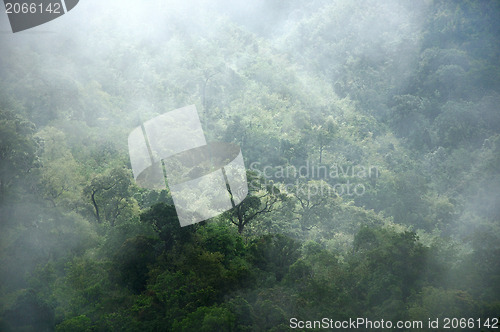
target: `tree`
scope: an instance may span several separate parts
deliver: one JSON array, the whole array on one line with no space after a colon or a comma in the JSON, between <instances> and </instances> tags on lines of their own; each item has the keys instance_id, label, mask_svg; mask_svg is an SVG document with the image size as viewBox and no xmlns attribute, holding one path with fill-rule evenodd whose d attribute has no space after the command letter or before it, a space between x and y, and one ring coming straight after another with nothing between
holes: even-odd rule
<instances>
[{"instance_id":1,"label":"tree","mask_svg":"<svg viewBox=\"0 0 500 332\"><path fill-rule=\"evenodd\" d=\"M53 127L46 127L37 134L41 139L41 143L43 147L39 180L37 187L40 196L50 201L54 207L61 202L65 203L76 202L81 188L82 177L78 171L78 165L66 144L66 137L63 132Z\"/></svg>"},{"instance_id":2,"label":"tree","mask_svg":"<svg viewBox=\"0 0 500 332\"><path fill-rule=\"evenodd\" d=\"M140 293L145 289L148 276L149 265L154 263L156 258L155 242L159 241L158 239L154 239L143 236L139 236L126 240L114 256L114 263L119 274L118 278L121 284L129 288L136 293Z\"/></svg>"},{"instance_id":3,"label":"tree","mask_svg":"<svg viewBox=\"0 0 500 332\"><path fill-rule=\"evenodd\" d=\"M323 152L325 148L329 147L334 137L337 130L337 126L333 118L334 117L329 116L326 120L324 124L319 125L313 127L313 130L317 132L317 143L319 147L319 163L321 166L323 159Z\"/></svg>"},{"instance_id":4,"label":"tree","mask_svg":"<svg viewBox=\"0 0 500 332\"><path fill-rule=\"evenodd\" d=\"M296 216L295 218L298 220L303 231L310 230L315 225L319 224L331 215L331 211L328 208L328 204L337 197L333 188L324 181L320 180L320 181L313 180L309 181L305 180L306 181L297 181L290 192L294 199L294 206L290 206Z\"/></svg>"},{"instance_id":5,"label":"tree","mask_svg":"<svg viewBox=\"0 0 500 332\"><path fill-rule=\"evenodd\" d=\"M185 242L190 239L194 231L194 227L180 227L179 220L174 206L164 203L157 203L148 210L141 214L140 218L141 222L151 225L158 234L160 238L164 243L166 251L172 249L175 244L179 242Z\"/></svg>"},{"instance_id":6,"label":"tree","mask_svg":"<svg viewBox=\"0 0 500 332\"><path fill-rule=\"evenodd\" d=\"M26 178L33 170L39 166L38 159L39 147L39 143L33 136L36 129L35 125L12 112L0 109L0 205L4 202L8 194L14 187L21 188L21 184L27 185Z\"/></svg>"},{"instance_id":7,"label":"tree","mask_svg":"<svg viewBox=\"0 0 500 332\"><path fill-rule=\"evenodd\" d=\"M281 193L272 181L267 182L266 179L261 178L259 179L253 172L247 172L247 178L249 181L249 194L243 201L232 209L226 212L225 215L231 222L238 227L238 233L243 233L244 228L247 224L261 215L269 213L274 210L279 203L280 202L286 199L286 195Z\"/></svg>"},{"instance_id":8,"label":"tree","mask_svg":"<svg viewBox=\"0 0 500 332\"><path fill-rule=\"evenodd\" d=\"M196 331L205 332L216 331L227 332L235 330L235 316L230 310L222 306L214 306L210 307L200 307L195 311L186 316L182 321L178 322L176 321L173 326L173 330L180 331Z\"/></svg>"},{"instance_id":9,"label":"tree","mask_svg":"<svg viewBox=\"0 0 500 332\"><path fill-rule=\"evenodd\" d=\"M413 297L409 305L408 312L410 318L415 320L426 319L429 317L433 316L441 320L447 317L479 317L479 313L477 309L477 305L469 293L461 290L451 289L442 289L431 287L425 287L419 294Z\"/></svg>"},{"instance_id":10,"label":"tree","mask_svg":"<svg viewBox=\"0 0 500 332\"><path fill-rule=\"evenodd\" d=\"M7 331L31 331L35 330L42 331L49 331L53 330L54 322L54 311L49 304L42 299L38 297L36 293L32 290L24 290L17 298L15 302L11 307L4 311L4 320L0 322L0 329Z\"/></svg>"},{"instance_id":11,"label":"tree","mask_svg":"<svg viewBox=\"0 0 500 332\"><path fill-rule=\"evenodd\" d=\"M78 315L80 316L73 317L64 321L61 323L57 325L56 330L58 332L88 332L92 331L92 323L90 319L85 315Z\"/></svg>"},{"instance_id":12,"label":"tree","mask_svg":"<svg viewBox=\"0 0 500 332\"><path fill-rule=\"evenodd\" d=\"M364 226L360 230L354 240L353 247L354 253L352 257L351 266L352 277L358 284L353 295L362 297L357 300L364 301L371 308L387 305L391 301L404 302L414 292L419 289L420 281L425 280L425 265L430 251L420 243L416 234L408 231L398 233L390 229L380 227L372 228Z\"/></svg>"},{"instance_id":13,"label":"tree","mask_svg":"<svg viewBox=\"0 0 500 332\"><path fill-rule=\"evenodd\" d=\"M108 221L112 227L119 217L124 218L131 217L138 208L137 203L132 196L132 185L130 171L123 168L113 168L110 172L96 176L92 179L91 183L84 188L85 195L90 199L94 215L98 223L102 223L104 221Z\"/></svg>"},{"instance_id":14,"label":"tree","mask_svg":"<svg viewBox=\"0 0 500 332\"><path fill-rule=\"evenodd\" d=\"M261 238L255 240L250 246L249 250L251 254L251 259L255 265L263 270L274 273L277 282L281 281L288 272L290 266L297 261L300 255L299 249L301 245L298 241L280 234L274 235L266 235Z\"/></svg>"}]
</instances>

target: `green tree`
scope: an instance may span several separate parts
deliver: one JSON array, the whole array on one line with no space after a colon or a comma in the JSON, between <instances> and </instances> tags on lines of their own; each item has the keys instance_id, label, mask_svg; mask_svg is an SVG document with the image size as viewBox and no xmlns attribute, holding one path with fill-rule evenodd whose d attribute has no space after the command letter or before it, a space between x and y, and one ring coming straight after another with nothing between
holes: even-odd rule
<instances>
[{"instance_id":1,"label":"green tree","mask_svg":"<svg viewBox=\"0 0 500 332\"><path fill-rule=\"evenodd\" d=\"M79 166L66 144L66 137L64 133L53 127L46 127L37 134L41 139L43 150L41 158L41 167L39 176L38 191L40 196L48 200L55 207L60 201L68 206L75 206L80 194L83 179L79 171Z\"/></svg>"},{"instance_id":2,"label":"green tree","mask_svg":"<svg viewBox=\"0 0 500 332\"><path fill-rule=\"evenodd\" d=\"M274 235L266 235L253 241L249 249L252 261L255 265L263 270L271 272L274 274L277 281L281 281L288 272L289 268L299 257L300 253L299 254L300 243L297 241L280 234Z\"/></svg>"},{"instance_id":3,"label":"green tree","mask_svg":"<svg viewBox=\"0 0 500 332\"><path fill-rule=\"evenodd\" d=\"M235 315L229 310L222 306L213 306L211 307L201 307L179 322L176 321L173 325L173 330L178 331L196 331L209 332L217 330L217 331L226 332L234 331L235 327Z\"/></svg>"},{"instance_id":4,"label":"green tree","mask_svg":"<svg viewBox=\"0 0 500 332\"><path fill-rule=\"evenodd\" d=\"M142 292L146 287L148 276L149 266L155 262L159 253L155 246L157 240L145 237L146 236L138 236L130 239L127 239L115 254L114 257L114 265L113 270L118 271L118 281L136 293Z\"/></svg>"},{"instance_id":5,"label":"green tree","mask_svg":"<svg viewBox=\"0 0 500 332\"><path fill-rule=\"evenodd\" d=\"M176 211L174 206L164 203L157 203L141 214L140 218L141 222L151 225L154 231L158 233L159 237L163 242L166 250L170 250L177 244L190 241L197 226L182 227L180 226Z\"/></svg>"},{"instance_id":6,"label":"green tree","mask_svg":"<svg viewBox=\"0 0 500 332\"><path fill-rule=\"evenodd\" d=\"M99 224L106 220L113 227L119 218L125 219L129 218L135 214L138 208L137 203L133 197L133 189L130 171L123 168L115 168L104 174L96 175L84 189L84 193L90 201L94 216Z\"/></svg>"},{"instance_id":7,"label":"green tree","mask_svg":"<svg viewBox=\"0 0 500 332\"><path fill-rule=\"evenodd\" d=\"M419 242L416 234L408 231L398 233L390 229L362 227L356 236L353 243L354 254L350 265L353 280L357 280L357 285L352 295L372 310L378 314L390 314L392 318L404 317L404 311L400 306L412 294L419 290L423 281L425 281L425 265L429 251ZM396 305L399 309L394 311Z\"/></svg>"},{"instance_id":8,"label":"green tree","mask_svg":"<svg viewBox=\"0 0 500 332\"><path fill-rule=\"evenodd\" d=\"M242 234L245 226L249 224L253 220L262 215L272 212L282 201L286 200L286 195L281 193L279 189L275 186L273 182L267 182L265 178L260 178L255 174L251 172L247 172L247 179L249 183L249 194L243 201L232 209L223 214L229 221L238 227L238 232Z\"/></svg>"},{"instance_id":9,"label":"green tree","mask_svg":"<svg viewBox=\"0 0 500 332\"><path fill-rule=\"evenodd\" d=\"M34 170L39 166L38 158L39 150L39 143L33 136L36 129L34 124L24 119L13 112L4 110L0 110L0 205L5 202L6 198L12 193L20 190L29 183L26 178L30 176Z\"/></svg>"}]
</instances>

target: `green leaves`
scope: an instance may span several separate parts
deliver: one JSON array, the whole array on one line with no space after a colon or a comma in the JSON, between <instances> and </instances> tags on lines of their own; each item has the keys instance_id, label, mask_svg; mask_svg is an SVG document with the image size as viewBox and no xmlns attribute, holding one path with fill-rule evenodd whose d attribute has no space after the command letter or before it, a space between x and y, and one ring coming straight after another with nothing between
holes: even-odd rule
<instances>
[{"instance_id":1,"label":"green leaves","mask_svg":"<svg viewBox=\"0 0 500 332\"><path fill-rule=\"evenodd\" d=\"M36 130L35 125L12 112L0 109L0 207L10 194L14 199L14 193L21 189L28 189L22 187L29 184L29 176L33 169L39 166L38 160L39 152L39 143L33 136Z\"/></svg>"},{"instance_id":2,"label":"green leaves","mask_svg":"<svg viewBox=\"0 0 500 332\"><path fill-rule=\"evenodd\" d=\"M53 38L45 34L23 40L2 37L0 69L0 330L115 331L211 330L234 331L285 331L288 317L358 317L420 319L446 315L496 315L499 286L498 239L500 164L499 4L497 0L324 2L276 1L242 8L214 3L192 7L175 0L169 8L140 3L131 11L119 1L101 3L88 23L93 34L77 25L57 32L71 34L71 38ZM240 205L209 221L181 228L168 189L158 193L134 186L125 142L131 129L163 112L189 104L197 104L207 139L239 143L248 164L258 163L262 172L247 172L250 193ZM310 165L342 168L342 174L299 176L291 180L276 169ZM345 185L352 177L363 189L359 196L341 195L339 185ZM343 172L361 166L376 169L376 176L355 176ZM206 197L192 197L192 204L209 205ZM136 20L142 16L147 11L147 30ZM112 12L119 20L106 19Z\"/></svg>"},{"instance_id":3,"label":"green leaves","mask_svg":"<svg viewBox=\"0 0 500 332\"><path fill-rule=\"evenodd\" d=\"M154 205L148 210L141 214L140 218L141 222L151 225L155 232L157 232L160 238L164 243L165 249L168 250L172 249L177 244L181 246L183 242L189 242L197 226L181 227L180 226L174 205L169 205L165 203L159 203Z\"/></svg>"},{"instance_id":4,"label":"green leaves","mask_svg":"<svg viewBox=\"0 0 500 332\"><path fill-rule=\"evenodd\" d=\"M131 172L123 168L115 168L104 174L96 175L84 189L84 193L86 197L90 202L92 211L99 224L107 220L112 227L119 220L126 220L134 215L138 209L137 203L133 197Z\"/></svg>"}]
</instances>

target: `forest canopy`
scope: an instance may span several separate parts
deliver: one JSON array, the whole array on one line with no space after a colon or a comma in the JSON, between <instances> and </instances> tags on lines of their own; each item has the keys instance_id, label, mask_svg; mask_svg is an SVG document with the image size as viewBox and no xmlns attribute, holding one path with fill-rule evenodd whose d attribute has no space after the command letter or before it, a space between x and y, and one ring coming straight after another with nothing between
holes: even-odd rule
<instances>
[{"instance_id":1,"label":"forest canopy","mask_svg":"<svg viewBox=\"0 0 500 332\"><path fill-rule=\"evenodd\" d=\"M292 328L292 318L299 321L364 319L424 323L422 329L402 328L393 331L429 330L428 321L439 319L438 331L445 331L445 318L473 318L472 325L454 327L478 331L497 330L500 314L500 4L497 0L417 1L278 0L240 1L108 1L86 0L56 20L23 32L11 33L6 14L0 14L0 331L285 331ZM238 144L243 154L249 191L247 197L234 208L203 222L181 228L170 189L144 189L134 180L127 142L128 134L147 120L187 105L196 105L207 141Z\"/></svg>"}]
</instances>

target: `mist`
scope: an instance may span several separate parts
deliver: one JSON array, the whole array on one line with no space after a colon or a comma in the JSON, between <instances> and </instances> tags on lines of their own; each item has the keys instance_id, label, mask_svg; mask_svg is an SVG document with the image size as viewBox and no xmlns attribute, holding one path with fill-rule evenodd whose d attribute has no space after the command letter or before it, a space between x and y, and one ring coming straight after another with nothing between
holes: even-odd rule
<instances>
[{"instance_id":1,"label":"mist","mask_svg":"<svg viewBox=\"0 0 500 332\"><path fill-rule=\"evenodd\" d=\"M500 194L500 5L495 1L309 1L174 1L86 0L56 20L13 34L6 13L0 14L0 331L218 330L237 331L288 330L294 317L306 324L326 317L340 322L359 317L396 322L423 322L422 330L429 330L429 320L439 320L435 330L445 330L446 318L473 318L471 330L489 330L499 325ZM131 131L157 116L190 105L196 106L207 142L232 142L240 147L247 170L248 196L242 203L209 220L181 228L169 188L161 190L144 188L134 181L127 140ZM279 173L283 170L304 168L353 170L320 175ZM377 169L376 175L364 176L354 169ZM199 196L192 204L209 204Z\"/></svg>"}]
</instances>

